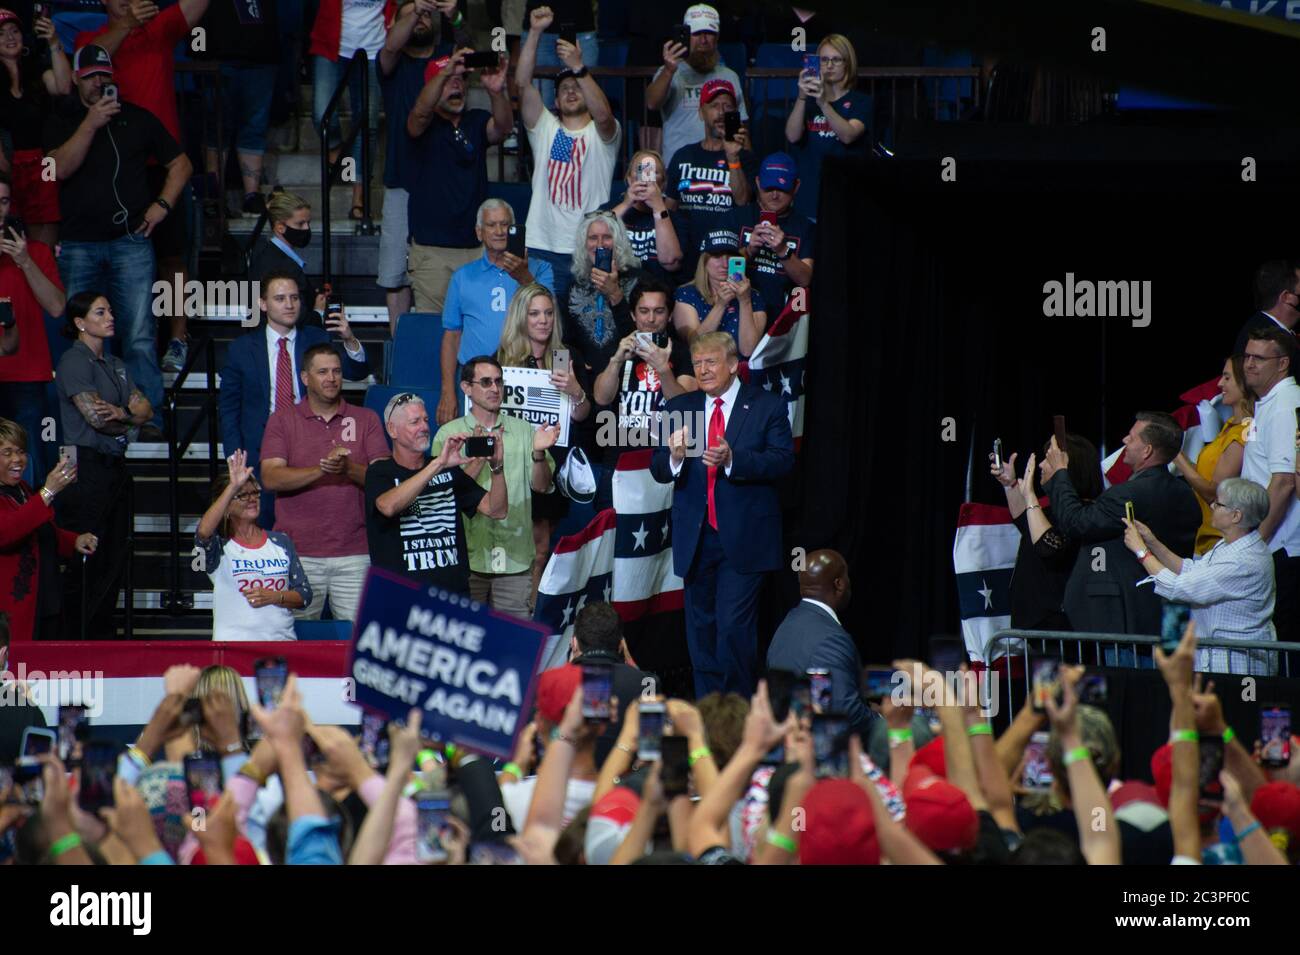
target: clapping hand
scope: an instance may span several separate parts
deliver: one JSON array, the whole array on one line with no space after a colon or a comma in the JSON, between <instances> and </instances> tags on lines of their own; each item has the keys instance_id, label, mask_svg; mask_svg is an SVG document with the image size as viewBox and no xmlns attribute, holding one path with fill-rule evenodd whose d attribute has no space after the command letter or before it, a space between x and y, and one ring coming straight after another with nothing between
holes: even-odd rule
<instances>
[{"instance_id":1,"label":"clapping hand","mask_svg":"<svg viewBox=\"0 0 1300 955\"><path fill-rule=\"evenodd\" d=\"M545 451L553 447L558 439L560 432L558 425L548 425L535 429L533 435L533 451Z\"/></svg>"},{"instance_id":2,"label":"clapping hand","mask_svg":"<svg viewBox=\"0 0 1300 955\"><path fill-rule=\"evenodd\" d=\"M1018 483L1018 489L1027 505L1035 501L1037 497L1034 481L1034 473L1036 462L1036 454L1031 453L1026 463L1024 474ZM1014 461L1015 455L1013 454L1011 460Z\"/></svg>"}]
</instances>

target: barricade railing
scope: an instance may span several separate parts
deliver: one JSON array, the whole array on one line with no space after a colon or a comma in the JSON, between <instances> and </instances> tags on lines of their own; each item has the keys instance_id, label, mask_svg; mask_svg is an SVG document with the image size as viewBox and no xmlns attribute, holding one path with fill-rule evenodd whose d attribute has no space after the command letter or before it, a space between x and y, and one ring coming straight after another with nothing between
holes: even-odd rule
<instances>
[{"instance_id":1,"label":"barricade railing","mask_svg":"<svg viewBox=\"0 0 1300 955\"><path fill-rule=\"evenodd\" d=\"M1153 659L1150 650L1162 644L1160 636L1090 632L1005 629L994 633L984 648L984 660L990 669L1000 669L1004 660L1007 667L1007 713L1015 714L1014 694L1015 689L1010 667L1011 661L1018 656L1024 660L1024 686L1027 699L1031 691L1032 671L1030 660L1036 657L1056 657L1065 661L1111 667L1139 667L1139 660ZM1197 638L1197 650L1251 651L1248 659L1263 662L1267 673L1242 673L1238 675L1291 677L1290 653L1300 653L1300 642L1268 641L1211 636ZM1148 654L1143 657L1138 648L1147 648ZM1106 648L1114 654L1108 661ZM1124 650L1131 651L1131 657L1122 655ZM1087 647L1092 650L1090 661Z\"/></svg>"}]
</instances>

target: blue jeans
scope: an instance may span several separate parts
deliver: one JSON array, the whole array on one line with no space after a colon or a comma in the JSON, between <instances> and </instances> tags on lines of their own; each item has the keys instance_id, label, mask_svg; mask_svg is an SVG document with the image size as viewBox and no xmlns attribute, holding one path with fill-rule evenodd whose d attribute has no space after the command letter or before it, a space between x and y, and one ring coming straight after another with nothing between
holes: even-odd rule
<instances>
[{"instance_id":1,"label":"blue jeans","mask_svg":"<svg viewBox=\"0 0 1300 955\"><path fill-rule=\"evenodd\" d=\"M110 340L114 352L122 357L135 384L149 401L154 409L153 424L162 428L163 387L156 346L157 323L151 307L155 262L153 247L149 239L124 236L118 239L97 242L63 241L58 262L68 299L81 291L93 291L107 295L117 327L115 338Z\"/></svg>"},{"instance_id":2,"label":"blue jeans","mask_svg":"<svg viewBox=\"0 0 1300 955\"><path fill-rule=\"evenodd\" d=\"M552 266L558 314L565 314L568 307L568 301L569 291L573 281L572 268L573 258L571 253L556 253L545 250L529 247L527 251L529 258L535 257L548 263Z\"/></svg>"},{"instance_id":3,"label":"blue jeans","mask_svg":"<svg viewBox=\"0 0 1300 955\"><path fill-rule=\"evenodd\" d=\"M221 106L223 134L228 148L232 137L237 152L258 155L264 154L267 147L267 137L277 66L250 64L221 64L220 71L222 86ZM210 124L208 147L215 148L215 124ZM213 96L210 91L205 98L205 104L210 113L214 110Z\"/></svg>"},{"instance_id":4,"label":"blue jeans","mask_svg":"<svg viewBox=\"0 0 1300 955\"><path fill-rule=\"evenodd\" d=\"M57 445L52 441L48 449L42 440L43 419L46 415L46 382L0 382L0 415L15 422L24 428L27 434L28 462L23 478L31 487L39 487L57 458Z\"/></svg>"},{"instance_id":5,"label":"blue jeans","mask_svg":"<svg viewBox=\"0 0 1300 955\"><path fill-rule=\"evenodd\" d=\"M313 123L318 127L328 103L353 58L340 57L336 62L320 56L313 56ZM372 59L367 70L367 80L369 84L369 105L368 124L370 132L372 165L377 162L379 146L378 134L380 99L376 59ZM354 124L358 121L362 95L361 77L354 73L349 83L348 101ZM335 148L340 144L342 137L336 112L330 123L328 148ZM361 182L361 138L359 134L353 145L352 155L357 165L357 182Z\"/></svg>"},{"instance_id":6,"label":"blue jeans","mask_svg":"<svg viewBox=\"0 0 1300 955\"><path fill-rule=\"evenodd\" d=\"M558 34L544 32L539 39L536 60L536 66L564 66L556 51ZM578 45L581 51L584 65L590 68L597 66L599 54L598 37L596 32L582 32L577 35ZM546 109L553 109L555 100L555 82L549 79L536 79L535 84L539 87ZM521 50L528 39L529 31L525 30L520 37Z\"/></svg>"}]
</instances>

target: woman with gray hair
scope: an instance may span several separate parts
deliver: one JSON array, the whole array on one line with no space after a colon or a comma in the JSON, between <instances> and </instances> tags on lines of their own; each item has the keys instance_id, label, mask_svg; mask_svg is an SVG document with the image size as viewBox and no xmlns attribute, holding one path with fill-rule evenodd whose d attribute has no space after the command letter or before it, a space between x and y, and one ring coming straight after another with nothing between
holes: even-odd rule
<instances>
[{"instance_id":1,"label":"woman with gray hair","mask_svg":"<svg viewBox=\"0 0 1300 955\"><path fill-rule=\"evenodd\" d=\"M602 371L631 323L628 299L641 274L641 263L634 253L621 220L611 210L588 213L579 226L571 268L573 279L565 302L564 341L581 353L583 362L594 375Z\"/></svg>"},{"instance_id":2,"label":"woman with gray hair","mask_svg":"<svg viewBox=\"0 0 1300 955\"><path fill-rule=\"evenodd\" d=\"M1277 641L1272 619L1275 593L1273 561L1268 546L1257 529L1269 512L1269 495L1260 484L1240 477L1221 480L1210 506L1213 526L1223 538L1201 557L1181 558L1167 549L1142 522L1125 520L1125 542L1154 580L1156 592L1168 601L1190 605L1198 636L1205 638L1268 641ZM1198 648L1196 668L1200 671L1267 676L1276 673L1275 651Z\"/></svg>"}]
</instances>

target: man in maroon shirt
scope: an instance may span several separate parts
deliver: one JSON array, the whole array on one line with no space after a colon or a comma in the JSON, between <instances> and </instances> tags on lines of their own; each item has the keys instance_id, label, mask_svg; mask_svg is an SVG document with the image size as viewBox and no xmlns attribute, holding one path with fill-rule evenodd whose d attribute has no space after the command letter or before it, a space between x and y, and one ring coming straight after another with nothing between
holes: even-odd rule
<instances>
[{"instance_id":1,"label":"man in maroon shirt","mask_svg":"<svg viewBox=\"0 0 1300 955\"><path fill-rule=\"evenodd\" d=\"M342 364L333 346L326 343L311 347L304 355L301 376L308 398L291 407L283 408L270 416L261 447L263 487L277 493L275 530L287 533L295 545L312 589L312 602L296 615L301 619L319 619L327 594L334 620L354 620L370 561L366 533L364 488L367 468L372 462L392 456L377 414L366 408L353 406L341 398Z\"/></svg>"},{"instance_id":2,"label":"man in maroon shirt","mask_svg":"<svg viewBox=\"0 0 1300 955\"><path fill-rule=\"evenodd\" d=\"M93 42L111 55L120 97L152 112L184 150L176 101L174 70L176 44L188 37L207 11L210 0L181 0L160 13L157 5L149 0L102 0L109 18L99 29L78 33L73 46L78 49ZM152 235L157 261L157 278L172 283L178 274L182 283L188 279L187 262L190 238L186 233L184 208L194 200L188 183L182 192L177 214L169 215ZM171 341L161 364L164 370L180 371L187 357L187 320L183 313L171 316ZM161 166L150 166L151 186L158 192L167 173ZM169 295L166 301L175 301L179 298Z\"/></svg>"}]
</instances>

